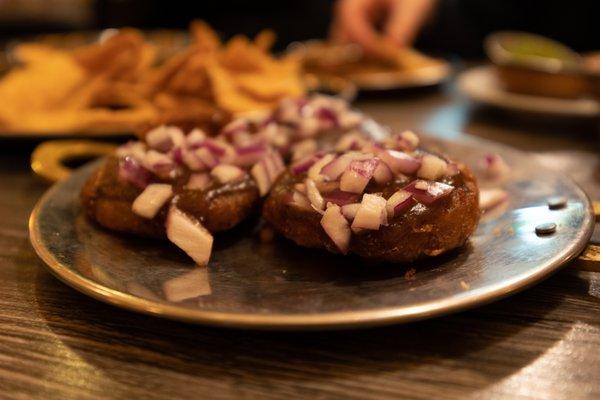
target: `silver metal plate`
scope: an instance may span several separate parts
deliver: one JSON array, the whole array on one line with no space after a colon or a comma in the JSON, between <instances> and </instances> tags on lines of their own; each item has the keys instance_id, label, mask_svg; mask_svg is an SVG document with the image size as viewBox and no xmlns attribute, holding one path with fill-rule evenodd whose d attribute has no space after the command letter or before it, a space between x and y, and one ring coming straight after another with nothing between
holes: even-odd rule
<instances>
[{"instance_id":1,"label":"silver metal plate","mask_svg":"<svg viewBox=\"0 0 600 400\"><path fill-rule=\"evenodd\" d=\"M106 231L87 219L79 203L79 192L86 179L97 166L97 162L83 167L67 179L51 188L39 202L30 219L30 233L33 246L54 274L69 285L95 298L127 309L184 321L223 326L268 329L326 329L380 325L418 320L473 307L504 297L539 281L576 256L584 247L592 234L593 218L590 202L580 188L565 176L548 171L523 153L485 141L467 138L454 142L430 139L428 144L474 166L484 153L500 153L512 167L511 175L505 186L510 195L509 201L493 213L484 217L476 233L465 248L447 255L409 265L365 264L361 260L298 247L281 237L267 243L260 240L258 218L218 237L209 268L198 268L178 249L167 243L145 240ZM534 228L543 222L553 222L558 225L555 235L537 236ZM547 204L548 197L563 195L569 200L566 208L551 210Z\"/></svg>"}]
</instances>

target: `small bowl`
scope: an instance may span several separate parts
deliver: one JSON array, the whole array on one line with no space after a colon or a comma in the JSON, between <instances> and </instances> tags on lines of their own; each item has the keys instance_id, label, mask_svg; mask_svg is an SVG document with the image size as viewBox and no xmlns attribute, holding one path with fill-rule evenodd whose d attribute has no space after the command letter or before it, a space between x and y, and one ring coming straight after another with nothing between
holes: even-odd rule
<instances>
[{"instance_id":1,"label":"small bowl","mask_svg":"<svg viewBox=\"0 0 600 400\"><path fill-rule=\"evenodd\" d=\"M496 66L499 79L505 88L511 92L533 95L563 98L578 98L587 94L589 87L587 79L582 73L582 59L580 55L566 46L548 38L530 33L505 31L495 33L487 37L485 41L485 49L489 58Z\"/></svg>"}]
</instances>

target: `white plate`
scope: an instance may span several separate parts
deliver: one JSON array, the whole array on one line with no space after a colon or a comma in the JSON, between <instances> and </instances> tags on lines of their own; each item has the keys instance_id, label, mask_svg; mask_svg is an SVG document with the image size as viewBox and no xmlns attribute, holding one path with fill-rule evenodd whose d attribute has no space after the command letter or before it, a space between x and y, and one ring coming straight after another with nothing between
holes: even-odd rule
<instances>
[{"instance_id":1,"label":"white plate","mask_svg":"<svg viewBox=\"0 0 600 400\"><path fill-rule=\"evenodd\" d=\"M480 66L468 70L461 73L458 78L458 87L461 92L474 101L498 107L526 112L568 117L594 117L600 115L600 104L592 98L570 99L565 99L510 93L503 89L495 74L492 66Z\"/></svg>"}]
</instances>

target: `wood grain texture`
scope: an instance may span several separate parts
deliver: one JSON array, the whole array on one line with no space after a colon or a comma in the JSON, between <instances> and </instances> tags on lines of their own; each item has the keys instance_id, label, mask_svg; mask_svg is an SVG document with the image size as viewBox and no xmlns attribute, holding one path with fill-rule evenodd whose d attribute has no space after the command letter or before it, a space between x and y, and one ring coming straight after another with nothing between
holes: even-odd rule
<instances>
[{"instance_id":1,"label":"wood grain texture","mask_svg":"<svg viewBox=\"0 0 600 400\"><path fill-rule=\"evenodd\" d=\"M535 287L503 301L452 316L401 326L357 331L297 333L271 333L215 329L161 320L120 310L85 297L66 286L46 272L29 245L27 235L27 216L46 186L28 171L28 157L33 145L3 142L0 160L0 338L0 399L198 399L399 399L600 399L600 273L565 269ZM396 127L446 128L449 136L459 129L508 142L566 166L588 162L592 173L578 169L574 173L591 195L599 197L597 148L593 128L587 136L570 135L571 125L540 127L515 119L511 125L502 117L473 110L443 94L411 94L396 100L373 100L362 103L367 110ZM555 136L540 136L545 132Z\"/></svg>"}]
</instances>

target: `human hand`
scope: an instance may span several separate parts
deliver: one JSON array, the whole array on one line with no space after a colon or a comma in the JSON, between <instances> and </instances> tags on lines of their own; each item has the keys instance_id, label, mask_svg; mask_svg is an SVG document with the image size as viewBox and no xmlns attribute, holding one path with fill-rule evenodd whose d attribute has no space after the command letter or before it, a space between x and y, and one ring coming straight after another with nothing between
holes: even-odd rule
<instances>
[{"instance_id":1,"label":"human hand","mask_svg":"<svg viewBox=\"0 0 600 400\"><path fill-rule=\"evenodd\" d=\"M421 27L426 21L434 9L437 2L436 0L339 0L336 5L334 16L331 27L331 39L337 42L351 42L359 44L369 54L378 56L381 51L383 41L398 47L410 46L415 39ZM376 28L381 25L381 32Z\"/></svg>"}]
</instances>

